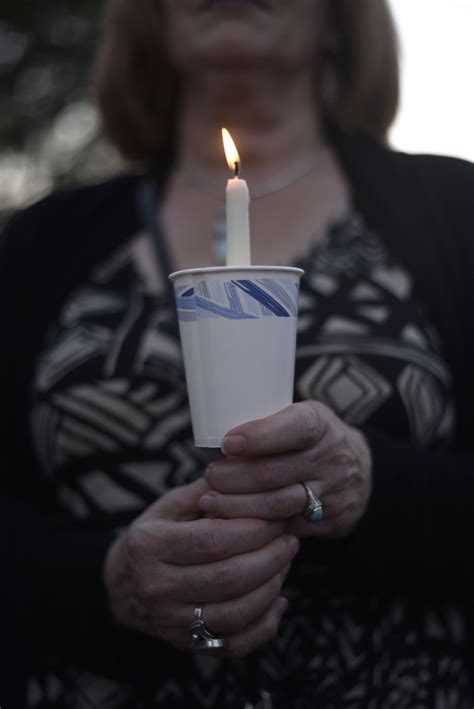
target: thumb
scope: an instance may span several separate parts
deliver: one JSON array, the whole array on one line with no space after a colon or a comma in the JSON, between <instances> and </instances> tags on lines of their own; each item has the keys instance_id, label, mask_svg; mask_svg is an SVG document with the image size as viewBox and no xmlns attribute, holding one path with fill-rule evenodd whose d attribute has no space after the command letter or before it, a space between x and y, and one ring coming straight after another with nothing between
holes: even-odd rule
<instances>
[{"instance_id":1,"label":"thumb","mask_svg":"<svg viewBox=\"0 0 474 709\"><path fill-rule=\"evenodd\" d=\"M202 477L192 483L174 488L165 494L148 508L146 515L156 518L178 521L190 521L202 518L203 514L198 505L199 500L204 493L211 489L211 485Z\"/></svg>"}]
</instances>

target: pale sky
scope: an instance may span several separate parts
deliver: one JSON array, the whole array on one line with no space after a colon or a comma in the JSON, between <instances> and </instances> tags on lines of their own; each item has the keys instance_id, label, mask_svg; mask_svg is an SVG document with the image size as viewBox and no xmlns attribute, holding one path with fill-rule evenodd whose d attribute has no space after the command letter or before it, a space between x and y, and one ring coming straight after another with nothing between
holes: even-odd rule
<instances>
[{"instance_id":1,"label":"pale sky","mask_svg":"<svg viewBox=\"0 0 474 709\"><path fill-rule=\"evenodd\" d=\"M424 152L455 155L474 161L474 0L389 0L399 31L402 50L402 97L399 115L391 133L391 142L394 147L411 152Z\"/></svg>"}]
</instances>

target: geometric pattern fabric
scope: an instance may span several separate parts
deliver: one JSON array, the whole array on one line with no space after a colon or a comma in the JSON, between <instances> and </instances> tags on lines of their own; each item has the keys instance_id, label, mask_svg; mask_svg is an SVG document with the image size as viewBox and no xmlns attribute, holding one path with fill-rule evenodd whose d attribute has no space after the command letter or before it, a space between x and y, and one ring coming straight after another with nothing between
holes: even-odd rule
<instances>
[{"instance_id":1,"label":"geometric pattern fabric","mask_svg":"<svg viewBox=\"0 0 474 709\"><path fill-rule=\"evenodd\" d=\"M78 517L119 530L162 494L201 475L209 461L220 453L194 447L175 312L159 269L150 277L149 236L140 234L98 268L87 283L70 295L47 339L36 369L31 428L38 458L51 485L56 488L58 503ZM268 706L268 692L275 707L367 707L376 686L381 708L421 709L437 676L436 707L464 709L460 699L466 679L462 659L462 623L453 610L432 608L418 622L400 599L357 599L332 583L324 567L313 558L309 569L295 559L285 592L291 600L277 639L249 659L231 663L197 655L182 673L183 656L177 658L175 673L153 686L158 657L151 658L145 698L140 686L90 672L90 668L65 666L59 659L30 681L29 708L110 709L172 707L243 707L246 701L245 676L259 677L262 691L254 706ZM416 301L410 277L399 264L393 263L380 238L369 232L358 215L350 215L332 228L324 240L297 265L305 269L300 291L294 399L320 399L351 425L369 425L426 448L446 444L453 430L449 372L443 360L436 334ZM308 596L301 589L309 586L314 591ZM398 647L396 638L410 638ZM137 662L147 657L136 652Z\"/></svg>"}]
</instances>

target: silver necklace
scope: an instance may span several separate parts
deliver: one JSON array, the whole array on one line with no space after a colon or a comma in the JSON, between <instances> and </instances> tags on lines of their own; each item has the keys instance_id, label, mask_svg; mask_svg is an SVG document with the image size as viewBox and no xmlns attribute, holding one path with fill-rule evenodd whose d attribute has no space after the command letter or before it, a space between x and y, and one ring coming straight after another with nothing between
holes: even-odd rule
<instances>
[{"instance_id":1,"label":"silver necklace","mask_svg":"<svg viewBox=\"0 0 474 709\"><path fill-rule=\"evenodd\" d=\"M199 168L191 167L183 174L194 189L205 193L222 203L213 229L213 254L216 261L219 265L226 263L226 221L225 198L225 189L222 185L218 186ZM293 184L311 172L320 160L325 151L320 149L312 154L295 162L293 166L282 174L273 177L259 185L252 186L249 182L249 188L252 201L277 192Z\"/></svg>"}]
</instances>

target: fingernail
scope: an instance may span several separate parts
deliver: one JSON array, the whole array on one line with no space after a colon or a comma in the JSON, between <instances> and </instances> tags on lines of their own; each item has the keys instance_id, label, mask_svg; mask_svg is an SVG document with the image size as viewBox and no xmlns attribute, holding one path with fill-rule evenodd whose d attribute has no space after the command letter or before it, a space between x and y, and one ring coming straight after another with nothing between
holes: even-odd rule
<instances>
[{"instance_id":1,"label":"fingernail","mask_svg":"<svg viewBox=\"0 0 474 709\"><path fill-rule=\"evenodd\" d=\"M239 435L232 435L224 437L221 447L222 452L227 455L237 455L245 450L246 446L246 440L243 436Z\"/></svg>"},{"instance_id":2,"label":"fingernail","mask_svg":"<svg viewBox=\"0 0 474 709\"><path fill-rule=\"evenodd\" d=\"M217 509L217 495L211 493L207 493L201 497L199 501L199 505L202 510L208 512L215 512Z\"/></svg>"},{"instance_id":3,"label":"fingernail","mask_svg":"<svg viewBox=\"0 0 474 709\"><path fill-rule=\"evenodd\" d=\"M209 464L206 469L204 473L204 477L208 478L209 477L212 475L214 468L212 464Z\"/></svg>"}]
</instances>

